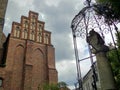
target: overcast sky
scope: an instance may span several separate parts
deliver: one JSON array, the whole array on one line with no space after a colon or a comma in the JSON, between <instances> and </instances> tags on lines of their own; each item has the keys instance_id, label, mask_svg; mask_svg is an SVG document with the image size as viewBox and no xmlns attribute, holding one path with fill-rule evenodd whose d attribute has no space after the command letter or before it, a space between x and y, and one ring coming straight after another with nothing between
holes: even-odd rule
<instances>
[{"instance_id":1,"label":"overcast sky","mask_svg":"<svg viewBox=\"0 0 120 90\"><path fill-rule=\"evenodd\" d=\"M73 45L72 34L70 26L71 26L71 22L74 17L83 7L84 6L83 1L86 1L84 0L8 0L8 5L6 13L5 23L4 32L6 35L7 36L11 31L12 21L20 22L21 15L28 16L28 13L30 10L39 13L39 20L44 21L45 23L45 29L52 32L52 44L54 45L56 54L55 56L56 58L56 67L58 71L58 76L59 81L63 81L67 83L70 88L72 89L74 85L77 81L76 68L76 63L74 53ZM85 57L89 54L85 52L88 50L84 47L86 47L84 40L81 40L80 45L80 52L83 54L80 54L81 58ZM81 62L82 74L83 76L87 72L90 67L89 60Z\"/></svg>"}]
</instances>

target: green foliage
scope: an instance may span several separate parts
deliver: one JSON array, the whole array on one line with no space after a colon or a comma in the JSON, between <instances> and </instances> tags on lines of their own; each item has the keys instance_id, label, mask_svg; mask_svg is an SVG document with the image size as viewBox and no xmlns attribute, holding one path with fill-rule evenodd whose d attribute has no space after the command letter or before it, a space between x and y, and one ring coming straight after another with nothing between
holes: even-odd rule
<instances>
[{"instance_id":1,"label":"green foliage","mask_svg":"<svg viewBox=\"0 0 120 90\"><path fill-rule=\"evenodd\" d=\"M59 90L59 88L57 84L44 84L43 86L43 90Z\"/></svg>"},{"instance_id":2,"label":"green foliage","mask_svg":"<svg viewBox=\"0 0 120 90\"><path fill-rule=\"evenodd\" d=\"M60 90L60 88L67 88L67 84L64 82L60 82L57 84L52 84L44 83L44 84L40 86L39 84L38 89L39 90Z\"/></svg>"},{"instance_id":3,"label":"green foliage","mask_svg":"<svg viewBox=\"0 0 120 90\"><path fill-rule=\"evenodd\" d=\"M106 5L106 8L107 6L110 10L111 11L112 11L112 17L113 15L115 16L110 18L115 20L112 20L114 21L118 20L117 21L119 20L120 22L120 0L97 0L95 1L99 4ZM111 14L111 13L108 12L107 14Z\"/></svg>"},{"instance_id":4,"label":"green foliage","mask_svg":"<svg viewBox=\"0 0 120 90\"><path fill-rule=\"evenodd\" d=\"M112 7L116 12L120 12L119 7L120 9L120 1L118 0L95 0L99 3L107 4L111 6L112 6Z\"/></svg>"},{"instance_id":5,"label":"green foliage","mask_svg":"<svg viewBox=\"0 0 120 90\"><path fill-rule=\"evenodd\" d=\"M113 50L108 53L108 58L111 64L113 72L115 79L118 90L120 90L120 40L118 34L116 34L117 38L117 47L118 45L117 51L115 50ZM120 33L119 32L119 34L120 34Z\"/></svg>"},{"instance_id":6,"label":"green foliage","mask_svg":"<svg viewBox=\"0 0 120 90\"><path fill-rule=\"evenodd\" d=\"M66 83L62 81L63 82L59 82L58 85L59 88L66 87L67 87L67 84Z\"/></svg>"}]
</instances>

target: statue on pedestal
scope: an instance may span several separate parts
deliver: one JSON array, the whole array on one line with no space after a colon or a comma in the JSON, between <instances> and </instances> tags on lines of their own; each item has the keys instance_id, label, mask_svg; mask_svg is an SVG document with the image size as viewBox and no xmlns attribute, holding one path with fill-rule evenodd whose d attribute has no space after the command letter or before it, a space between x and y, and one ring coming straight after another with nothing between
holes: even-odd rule
<instances>
[{"instance_id":1,"label":"statue on pedestal","mask_svg":"<svg viewBox=\"0 0 120 90\"><path fill-rule=\"evenodd\" d=\"M100 35L95 31L94 30L93 28L89 33L89 35L86 40L88 41L86 42L90 43L88 44L92 46L92 53L96 55L97 68L99 75L100 83L101 89L99 90L116 90L114 77L112 71L111 66L106 56L106 52L110 51L109 50L108 46L106 46L104 41Z\"/></svg>"}]
</instances>

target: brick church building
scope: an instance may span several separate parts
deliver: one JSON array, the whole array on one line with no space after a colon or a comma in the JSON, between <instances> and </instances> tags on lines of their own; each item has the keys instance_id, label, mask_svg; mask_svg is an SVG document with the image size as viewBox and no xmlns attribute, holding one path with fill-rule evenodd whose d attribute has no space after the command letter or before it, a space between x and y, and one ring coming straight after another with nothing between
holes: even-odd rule
<instances>
[{"instance_id":1,"label":"brick church building","mask_svg":"<svg viewBox=\"0 0 120 90\"><path fill-rule=\"evenodd\" d=\"M24 16L21 17L21 19L20 23L16 22L13 22L12 27L11 34L9 34L4 44L3 43L3 48L0 49L0 90L39 90L39 89L44 83L55 84L58 82L58 78L57 71L55 65L55 50L52 44L51 43L51 32L45 30L45 22L41 21L38 20L38 13L31 11L30 10L28 17Z\"/></svg>"}]
</instances>

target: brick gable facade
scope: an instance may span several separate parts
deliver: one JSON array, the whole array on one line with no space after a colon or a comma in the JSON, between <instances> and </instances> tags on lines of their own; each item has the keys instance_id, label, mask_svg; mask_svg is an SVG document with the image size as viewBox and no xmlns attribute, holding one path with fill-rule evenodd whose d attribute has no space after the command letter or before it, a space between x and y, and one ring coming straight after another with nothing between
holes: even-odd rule
<instances>
[{"instance_id":1,"label":"brick gable facade","mask_svg":"<svg viewBox=\"0 0 120 90\"><path fill-rule=\"evenodd\" d=\"M4 67L0 67L0 78L4 79L3 80L3 84L0 88L0 90L38 90L38 86L39 87L45 83L47 83L52 84L50 83L56 84L58 80L57 69L56 71L55 62L55 50L52 44L51 43L51 32L45 30L44 27L45 23L41 21L38 20L38 13L30 11L28 17L24 16L21 17L21 23L13 22L12 27L12 29L10 37L8 38L7 45L8 47L6 51L6 66Z\"/></svg>"}]
</instances>

